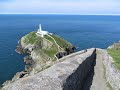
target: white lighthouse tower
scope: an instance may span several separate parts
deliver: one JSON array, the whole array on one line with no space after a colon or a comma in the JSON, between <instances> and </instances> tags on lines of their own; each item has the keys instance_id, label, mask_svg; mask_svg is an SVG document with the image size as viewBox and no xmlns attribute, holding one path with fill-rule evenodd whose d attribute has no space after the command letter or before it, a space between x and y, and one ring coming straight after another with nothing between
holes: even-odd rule
<instances>
[{"instance_id":1,"label":"white lighthouse tower","mask_svg":"<svg viewBox=\"0 0 120 90\"><path fill-rule=\"evenodd\" d=\"M39 24L39 28L36 34L39 36L43 37L45 37L43 36L48 34L48 31L43 31L41 25L42 24Z\"/></svg>"}]
</instances>

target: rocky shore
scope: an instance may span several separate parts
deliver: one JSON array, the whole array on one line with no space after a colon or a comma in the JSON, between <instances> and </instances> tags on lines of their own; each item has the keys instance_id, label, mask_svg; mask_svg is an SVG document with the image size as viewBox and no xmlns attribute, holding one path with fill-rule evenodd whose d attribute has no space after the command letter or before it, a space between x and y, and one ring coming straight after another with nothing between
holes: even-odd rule
<instances>
[{"instance_id":1,"label":"rocky shore","mask_svg":"<svg viewBox=\"0 0 120 90\"><path fill-rule=\"evenodd\" d=\"M24 77L14 82L4 86L2 89L3 90L82 90L83 86L85 82L86 78L90 76L91 72L93 72L93 70L95 63L96 56L96 52L95 48L91 48L93 49L88 49L87 52L85 50L74 53L60 59L61 62L59 62L44 70L34 75L28 76L29 77Z\"/></svg>"},{"instance_id":2,"label":"rocky shore","mask_svg":"<svg viewBox=\"0 0 120 90\"><path fill-rule=\"evenodd\" d=\"M24 42L27 35L23 37L22 38L19 43L17 47L16 51L21 54L25 54L26 56L24 58L24 62L26 63L26 67L25 70L31 72L34 67L34 69L37 68L37 63L40 64L43 62L38 63L38 61L42 61L42 60L47 58L45 57L41 57L43 56L39 54L42 54L38 52L39 49L42 53L43 51L41 50L45 50L45 49L49 51L48 47L49 48L54 48L52 47L54 43L53 43L49 41L45 38L37 37L41 39L43 39L38 43L37 44L35 43L33 44ZM62 42L62 41L61 39L61 43L64 43L65 42L65 44L69 46L66 47L61 49L63 50L59 51L57 51L57 53L53 56L57 57L56 59L57 60L52 60L51 61L51 57L48 56L47 61L49 63L44 62L46 63L45 64L41 66L41 69L39 67L39 71L41 71L42 67L44 67L47 65L46 68L47 67L48 67L56 62L53 62L58 60L57 59L59 59L74 52L75 52L76 47L71 44L68 42L67 41ZM50 51L48 54L51 53ZM59 36L58 38L60 38ZM62 47L64 46L60 46ZM48 66L47 64L49 64ZM47 54L46 55L47 57Z\"/></svg>"},{"instance_id":3,"label":"rocky shore","mask_svg":"<svg viewBox=\"0 0 120 90\"><path fill-rule=\"evenodd\" d=\"M37 36L35 32L31 32L20 39L16 51L20 54L24 54L25 56L23 59L26 64L25 66L25 70L17 73L16 74L10 81L6 81L0 89L5 90L112 90L110 89L116 90L120 90L120 71L115 65L115 61L113 60L116 58L109 53L109 49L111 49L120 50L120 42L116 43L115 43L111 46L107 47L109 48L104 50L103 49L95 48L88 49L77 52L75 52L76 47L62 38L58 36L54 35L42 37ZM101 89L100 87L99 85L101 85Z\"/></svg>"},{"instance_id":4,"label":"rocky shore","mask_svg":"<svg viewBox=\"0 0 120 90\"><path fill-rule=\"evenodd\" d=\"M12 79L13 80L7 81L1 86L4 86L16 81L20 79L21 78L33 75L53 65L58 62L59 62L59 59L74 52L75 52L75 46L73 46L73 45L62 38L58 36L55 35L53 36L60 40L58 43L64 43L64 45L59 47L62 49L59 52L58 50L54 51L55 53L55 55L51 56L53 55L47 55L53 52L50 52L49 51L51 51L52 48L53 50L57 48L57 47L50 39L50 38L46 37L48 38L44 38L38 37L35 33L37 32L32 32L28 34L24 36L19 40L18 45L16 49L16 52L20 53L18 54L23 54L26 56L23 59L26 65L25 66L25 70L17 73L16 74ZM45 51L45 50L48 51L48 52L47 54Z\"/></svg>"}]
</instances>

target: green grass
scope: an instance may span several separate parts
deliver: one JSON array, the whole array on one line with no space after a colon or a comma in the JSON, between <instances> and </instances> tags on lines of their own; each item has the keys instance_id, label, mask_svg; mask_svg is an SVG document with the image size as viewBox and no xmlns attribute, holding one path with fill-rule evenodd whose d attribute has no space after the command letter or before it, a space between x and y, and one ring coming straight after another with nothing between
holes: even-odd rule
<instances>
[{"instance_id":1,"label":"green grass","mask_svg":"<svg viewBox=\"0 0 120 90\"><path fill-rule=\"evenodd\" d=\"M51 38L52 36L53 37L59 46L64 49L71 46L73 45L62 38L56 35L50 35L51 37L47 36L46 34L44 37L55 45L55 43L53 39ZM57 47L56 49L58 49Z\"/></svg>"},{"instance_id":2,"label":"green grass","mask_svg":"<svg viewBox=\"0 0 120 90\"><path fill-rule=\"evenodd\" d=\"M59 46L64 49L73 45L71 44L62 38L58 36L54 35L50 35L52 37L47 36L46 34L44 37L45 38L51 42L53 43L52 47L44 49L39 49L41 50L36 49L36 50L38 53L39 54L44 58L46 57L49 58L49 57L53 60L55 60L56 59L54 55L56 55L57 52L59 52L58 47L52 38L50 38L53 37L54 38ZM27 44L30 44L41 45L43 38L40 37L36 35L36 32L32 32L28 34L25 36L25 37L23 42Z\"/></svg>"},{"instance_id":3,"label":"green grass","mask_svg":"<svg viewBox=\"0 0 120 90\"><path fill-rule=\"evenodd\" d=\"M57 44L64 49L66 47L70 46L71 44L67 42L67 41L61 38L59 36L55 36L55 35L49 35L52 36L50 37L46 35L44 36L48 40L53 43L53 46L50 49L47 50L47 49L45 49L43 50L45 54L47 54L49 57L53 58L53 60L55 60L55 58L54 55L56 55L57 52L59 52L59 50L58 50L58 46L55 44L54 40L51 37L53 37L56 40ZM64 47L64 48L63 47Z\"/></svg>"},{"instance_id":4,"label":"green grass","mask_svg":"<svg viewBox=\"0 0 120 90\"><path fill-rule=\"evenodd\" d=\"M37 32L32 32L28 34L27 34L24 40L24 43L30 44L28 43L33 44L38 44L42 39L42 38L37 36L36 33Z\"/></svg>"},{"instance_id":5,"label":"green grass","mask_svg":"<svg viewBox=\"0 0 120 90\"><path fill-rule=\"evenodd\" d=\"M55 43L53 39L46 35L43 37L45 38L54 44Z\"/></svg>"},{"instance_id":6,"label":"green grass","mask_svg":"<svg viewBox=\"0 0 120 90\"><path fill-rule=\"evenodd\" d=\"M52 58L54 57L54 56L57 52L57 50L56 50L52 48L53 49L46 50L48 49L44 49L43 52Z\"/></svg>"},{"instance_id":7,"label":"green grass","mask_svg":"<svg viewBox=\"0 0 120 90\"><path fill-rule=\"evenodd\" d=\"M116 67L119 69L120 69L120 49L116 48L111 48L113 49L108 49L108 53L112 56L115 62Z\"/></svg>"},{"instance_id":8,"label":"green grass","mask_svg":"<svg viewBox=\"0 0 120 90\"><path fill-rule=\"evenodd\" d=\"M60 47L64 48L64 49L70 46L73 46L71 44L62 38L56 35L51 35L56 41Z\"/></svg>"},{"instance_id":9,"label":"green grass","mask_svg":"<svg viewBox=\"0 0 120 90\"><path fill-rule=\"evenodd\" d=\"M49 49L41 49L36 51L38 51L38 55L39 53L42 57L43 58L47 58L45 59L50 58L51 58L51 60L55 61L56 60L54 55L59 51L53 46ZM46 57L46 55L47 55L47 56Z\"/></svg>"}]
</instances>

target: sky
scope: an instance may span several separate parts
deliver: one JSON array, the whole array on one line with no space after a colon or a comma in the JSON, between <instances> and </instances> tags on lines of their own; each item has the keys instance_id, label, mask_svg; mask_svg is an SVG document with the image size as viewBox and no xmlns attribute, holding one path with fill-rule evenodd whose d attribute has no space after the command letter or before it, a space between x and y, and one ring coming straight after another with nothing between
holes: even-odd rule
<instances>
[{"instance_id":1,"label":"sky","mask_svg":"<svg viewBox=\"0 0 120 90\"><path fill-rule=\"evenodd\" d=\"M97 15L101 14L105 14L104 15L106 14L111 15L111 14L120 15L120 0L0 0L0 14L78 14L87 15L91 14L94 15L99 14Z\"/></svg>"}]
</instances>

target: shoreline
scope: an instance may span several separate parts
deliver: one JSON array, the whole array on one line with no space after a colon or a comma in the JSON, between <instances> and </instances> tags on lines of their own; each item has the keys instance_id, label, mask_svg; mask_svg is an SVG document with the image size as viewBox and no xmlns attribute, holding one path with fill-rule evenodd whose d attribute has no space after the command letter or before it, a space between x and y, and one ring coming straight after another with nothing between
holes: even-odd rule
<instances>
[{"instance_id":1,"label":"shoreline","mask_svg":"<svg viewBox=\"0 0 120 90\"><path fill-rule=\"evenodd\" d=\"M48 65L47 65L43 67L37 71L35 71L35 68L37 64L36 60L34 60L32 54L34 53L34 49L35 49L33 45L32 49L30 45L27 50L24 46L23 47L21 43L22 41L21 40L25 38L26 35L22 37L18 42L17 48L15 49L16 53L25 55L25 57L23 57L24 63L25 63L25 67L24 70L20 71L21 72L16 72L16 73L11 80L7 80L0 86L3 87L12 82L16 82L15 81L20 79L21 78L33 75L39 72L40 72L45 69L53 65L58 62L60 61L58 61L59 59L54 62L50 63L48 61ZM55 56L57 57L56 55L58 54L58 57L60 53L62 54L64 52L58 52L57 52ZM68 55L71 54L70 52ZM76 52L75 50L74 52ZM35 57L37 57L36 55Z\"/></svg>"},{"instance_id":2,"label":"shoreline","mask_svg":"<svg viewBox=\"0 0 120 90\"><path fill-rule=\"evenodd\" d=\"M101 55L103 58L101 60L103 59L103 61L102 61L102 65L104 65L104 69L105 69L104 75L105 75L105 77L108 77L105 79L107 83L107 84L110 84L111 86L115 88L113 85L115 85L109 81L109 77L114 77L114 76L112 76L112 73L114 73L114 72L110 72L110 71L108 71L106 72L107 69L109 70L109 68L108 68L109 64L111 64L112 63L111 60L110 61L108 57L110 57L110 55L108 54L107 49L100 49L100 48L91 48L92 49L98 50L99 52L96 55ZM87 53L87 50L89 50L89 49L81 50L81 51L78 51L71 54L70 54L66 56L65 56L60 59L59 59L59 61L56 61L53 66L57 64L61 63L65 61L66 62L65 60L67 60L68 58L71 58L78 55L81 55ZM6 84L3 87L9 85L11 82L8 83ZM111 69L114 69L115 68L117 70L117 68L114 67L111 67ZM22 79L27 78L27 76L26 77L22 74L24 78ZM114 78L112 78L110 80L112 80L113 82ZM49 69L49 68L47 68L45 69L46 72L46 69ZM41 72L37 72L37 73L41 73ZM28 74L28 76L32 76ZM109 63L109 64L106 64L106 63ZM34 76L35 74L32 75ZM19 78L18 80L21 79ZM111 58L113 60L112 57ZM44 70L42 72L44 72ZM115 83L117 85L117 83ZM108 59L108 62L107 62ZM103 53L101 54L101 53ZM104 54L104 53L106 53ZM100 59L98 58L98 59ZM50 67L52 67L50 66ZM83 57L84 58L84 57ZM107 65L108 65L108 66ZM22 77L21 78L22 78ZM96 79L95 79L96 80ZM113 79L113 80L112 80ZM13 81L14 82L14 81ZM2 88L2 87L1 87ZM117 88L117 87L116 88Z\"/></svg>"}]
</instances>

